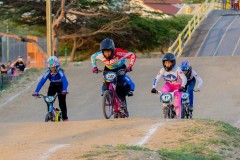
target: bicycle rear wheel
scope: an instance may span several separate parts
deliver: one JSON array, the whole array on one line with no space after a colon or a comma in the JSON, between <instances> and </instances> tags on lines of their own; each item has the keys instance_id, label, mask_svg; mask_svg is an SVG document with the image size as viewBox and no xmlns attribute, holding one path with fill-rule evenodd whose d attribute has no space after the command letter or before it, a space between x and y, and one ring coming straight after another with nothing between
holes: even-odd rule
<instances>
[{"instance_id":1,"label":"bicycle rear wheel","mask_svg":"<svg viewBox=\"0 0 240 160\"><path fill-rule=\"evenodd\" d=\"M103 95L103 99L102 106L104 116L106 119L110 119L113 113L114 104L113 100L113 96L112 91L108 90L106 90Z\"/></svg>"}]
</instances>

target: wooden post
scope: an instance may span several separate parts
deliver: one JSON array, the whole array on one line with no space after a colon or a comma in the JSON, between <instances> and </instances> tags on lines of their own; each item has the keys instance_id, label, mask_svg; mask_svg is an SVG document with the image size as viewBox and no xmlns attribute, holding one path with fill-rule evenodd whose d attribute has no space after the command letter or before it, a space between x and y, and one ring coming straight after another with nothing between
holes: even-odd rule
<instances>
[{"instance_id":1,"label":"wooden post","mask_svg":"<svg viewBox=\"0 0 240 160\"><path fill-rule=\"evenodd\" d=\"M47 32L47 53L48 57L52 55L52 13L51 4L51 0L46 0L46 16Z\"/></svg>"}]
</instances>

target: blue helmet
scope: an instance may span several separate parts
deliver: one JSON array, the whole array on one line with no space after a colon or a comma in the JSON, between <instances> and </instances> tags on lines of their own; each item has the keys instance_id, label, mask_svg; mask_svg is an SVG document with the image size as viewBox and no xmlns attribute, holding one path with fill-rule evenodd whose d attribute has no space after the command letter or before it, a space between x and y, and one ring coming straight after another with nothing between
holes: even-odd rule
<instances>
[{"instance_id":1,"label":"blue helmet","mask_svg":"<svg viewBox=\"0 0 240 160\"><path fill-rule=\"evenodd\" d=\"M191 67L190 64L191 63L187 60L183 60L181 63L181 70L184 71L189 71Z\"/></svg>"}]
</instances>

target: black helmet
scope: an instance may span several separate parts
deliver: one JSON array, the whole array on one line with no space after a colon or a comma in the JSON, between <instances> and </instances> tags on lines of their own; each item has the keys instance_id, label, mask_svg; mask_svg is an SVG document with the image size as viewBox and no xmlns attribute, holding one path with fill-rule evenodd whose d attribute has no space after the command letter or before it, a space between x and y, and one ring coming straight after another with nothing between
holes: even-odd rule
<instances>
[{"instance_id":1,"label":"black helmet","mask_svg":"<svg viewBox=\"0 0 240 160\"><path fill-rule=\"evenodd\" d=\"M171 71L173 67L174 67L176 63L176 59L174 54L172 53L166 53L163 55L162 62L164 67L166 71ZM169 61L173 63L172 64L170 67L166 67L164 64L165 61Z\"/></svg>"},{"instance_id":2,"label":"black helmet","mask_svg":"<svg viewBox=\"0 0 240 160\"><path fill-rule=\"evenodd\" d=\"M104 50L111 50L111 55L109 57L105 57L105 55L103 54L105 58L109 60L113 58L115 49L115 45L112 39L107 38L103 40L102 41L100 45L100 49L103 53Z\"/></svg>"}]
</instances>

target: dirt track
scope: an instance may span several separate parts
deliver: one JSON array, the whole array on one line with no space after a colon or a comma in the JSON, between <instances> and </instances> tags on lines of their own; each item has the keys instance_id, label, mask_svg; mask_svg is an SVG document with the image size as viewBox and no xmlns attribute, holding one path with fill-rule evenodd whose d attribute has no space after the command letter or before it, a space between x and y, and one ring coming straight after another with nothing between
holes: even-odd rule
<instances>
[{"instance_id":1,"label":"dirt track","mask_svg":"<svg viewBox=\"0 0 240 160\"><path fill-rule=\"evenodd\" d=\"M100 86L102 82L101 75L96 75L91 73L91 67L89 61L83 63L79 65L70 64L64 68L70 84L69 89L69 94L67 98L68 110L69 117L72 122L68 123L43 123L44 116L46 112L46 107L42 99L36 99L31 96L37 83L35 82L30 82L22 85L13 92L9 93L5 93L5 96L0 97L0 151L1 159L46 159L62 148L68 148L62 159L66 159L70 155L66 153L73 148L77 148L71 152L77 152L77 150L84 150L84 147L101 144L109 144L113 145L120 144L124 144L135 145L144 138L152 126L164 121L162 120L161 105L157 96L150 93L153 80L161 66L161 59L138 59L133 72L128 74L136 84L136 89L134 97L128 99L128 106L131 119L113 120L104 120L101 109ZM240 57L203 57L199 58L189 58L194 68L204 80L204 83L200 93L195 93L195 106L194 115L195 119L204 118L224 121L236 126L240 127L240 99L239 101L240 93L238 90L240 75L240 69L239 67ZM48 85L46 84L42 91L45 94ZM12 100L10 98L17 94L21 94ZM148 141L154 141L152 138ZM180 62L182 58L177 61Z\"/></svg>"}]
</instances>

